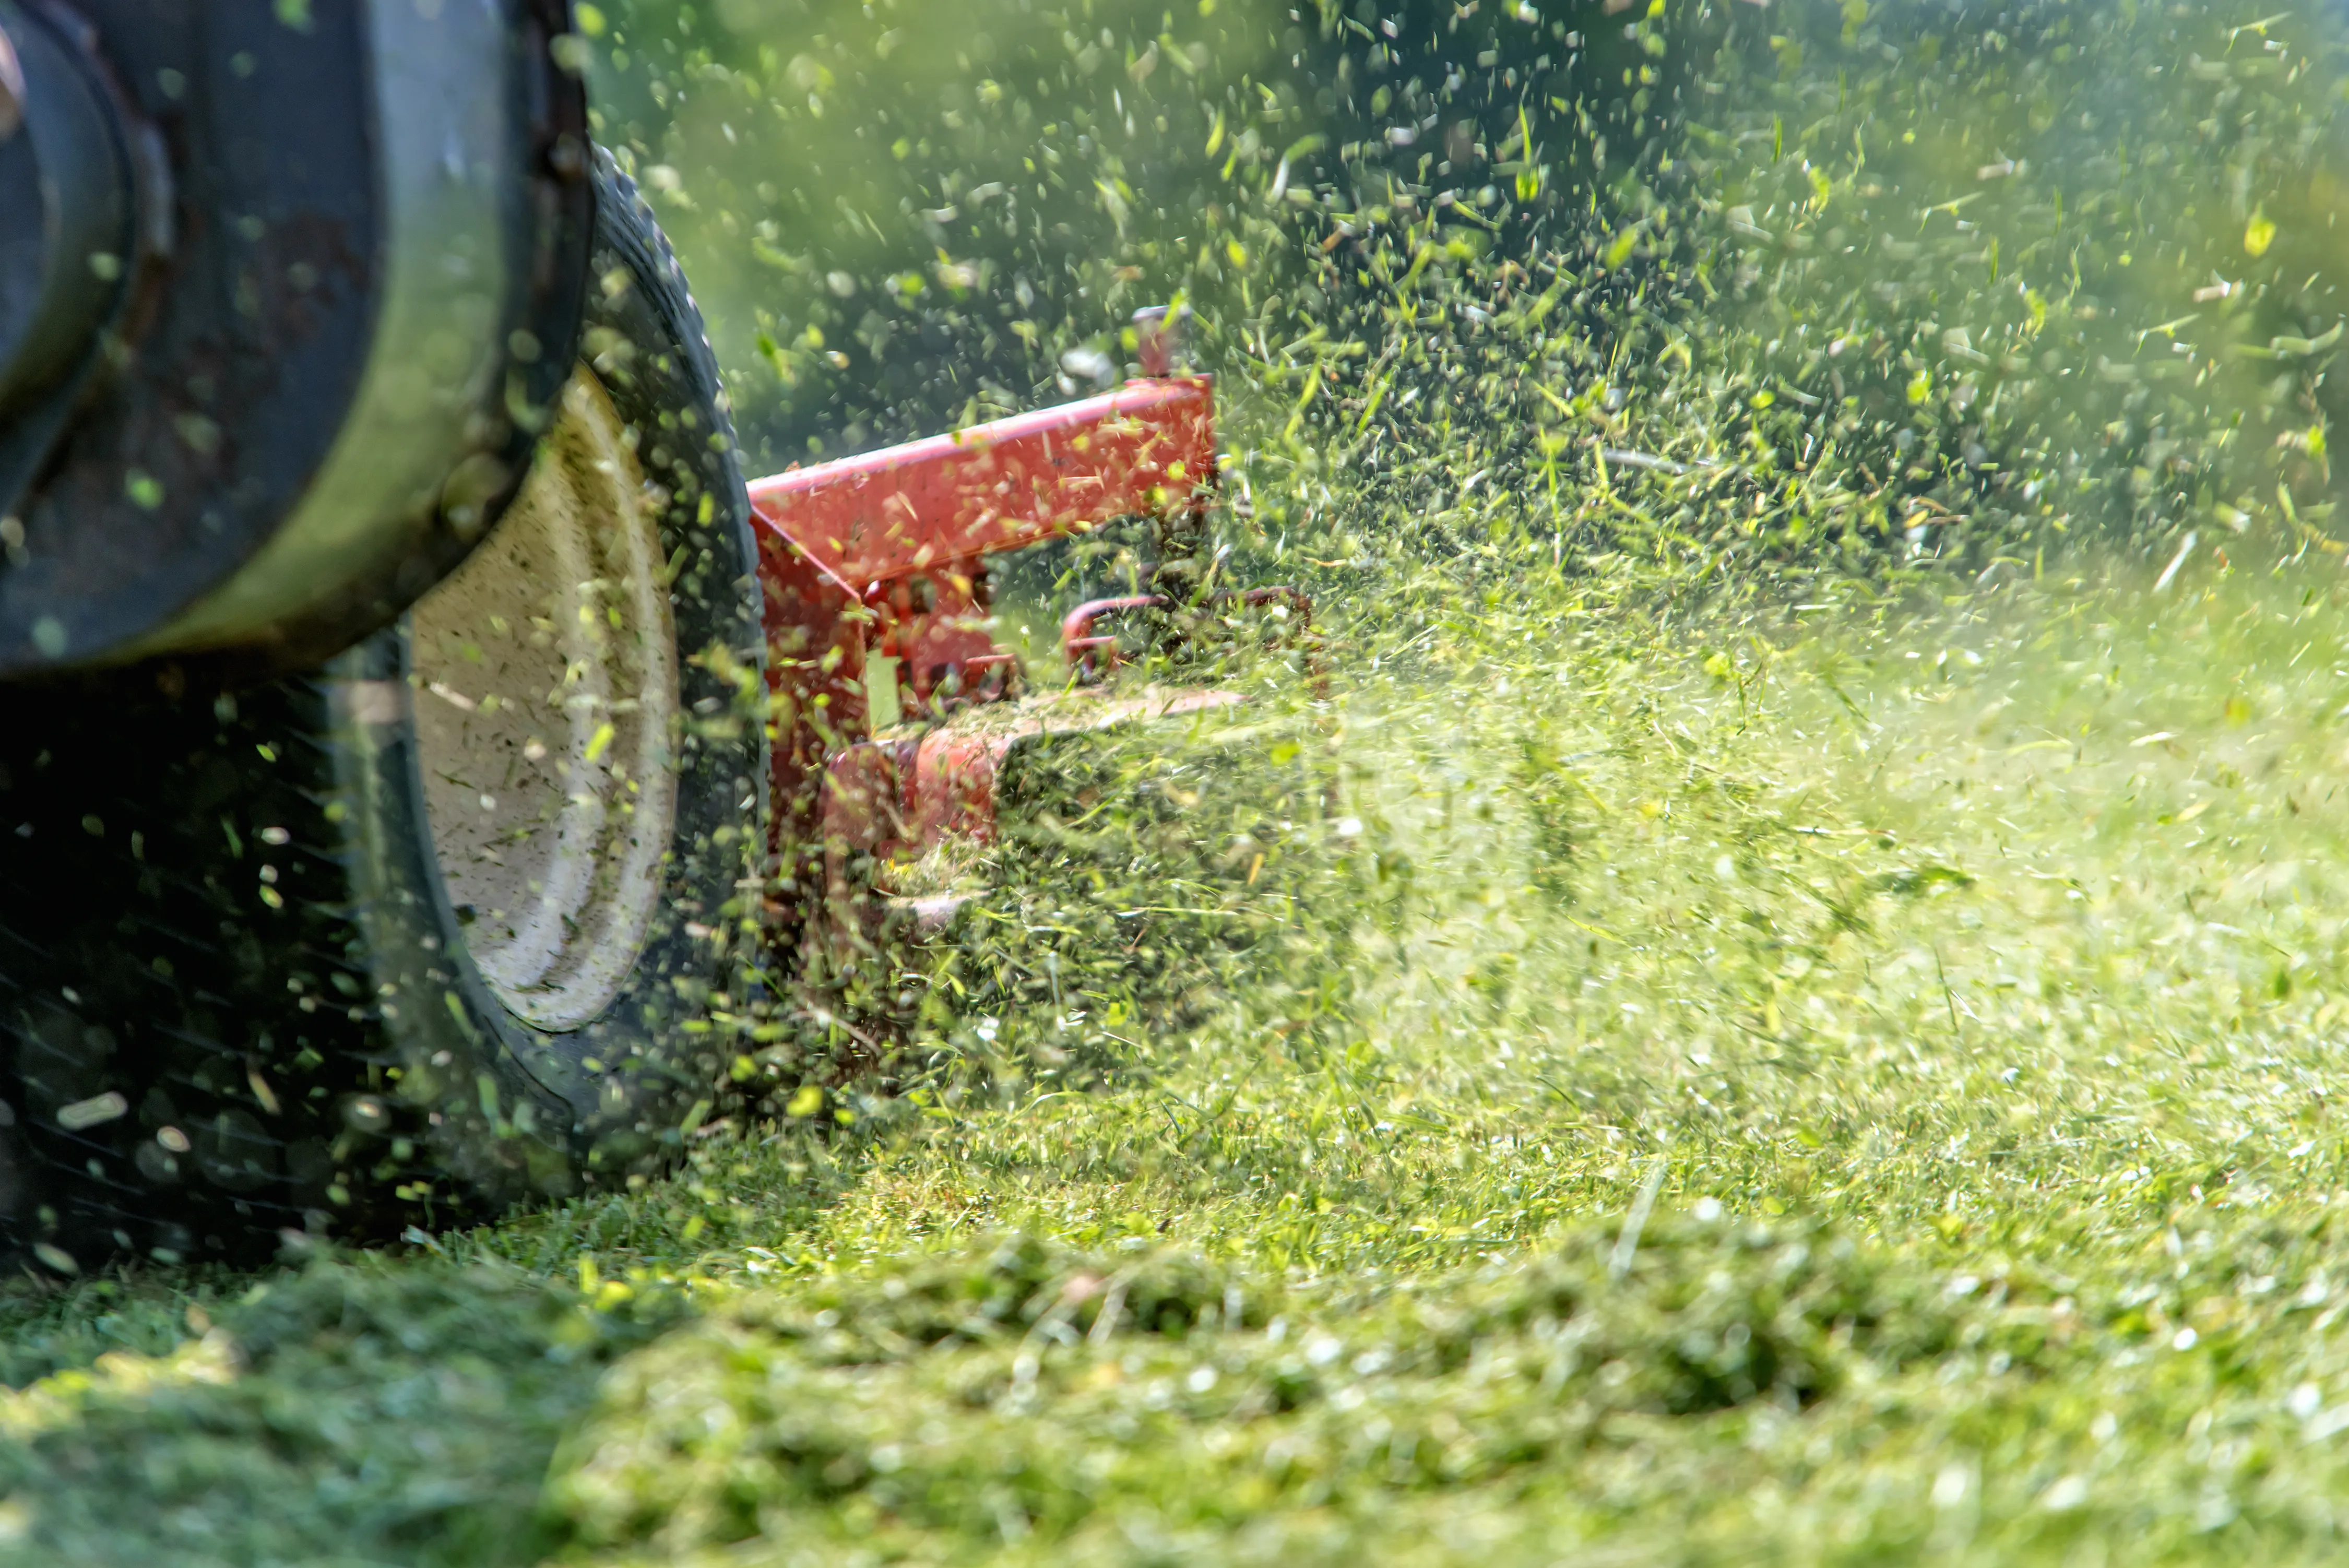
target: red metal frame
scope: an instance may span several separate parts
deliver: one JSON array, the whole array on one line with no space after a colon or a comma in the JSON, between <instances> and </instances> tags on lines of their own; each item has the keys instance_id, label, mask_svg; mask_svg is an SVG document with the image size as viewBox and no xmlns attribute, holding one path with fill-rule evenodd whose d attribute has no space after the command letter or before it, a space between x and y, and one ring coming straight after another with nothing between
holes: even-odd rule
<instances>
[{"instance_id":1,"label":"red metal frame","mask_svg":"<svg viewBox=\"0 0 2349 1568\"><path fill-rule=\"evenodd\" d=\"M1109 394L758 480L749 490L758 519L843 580L866 589L1087 529L1118 516L1163 511L1184 500L1216 471L1213 386L1206 377L1135 382Z\"/></svg>"},{"instance_id":2,"label":"red metal frame","mask_svg":"<svg viewBox=\"0 0 2349 1568\"><path fill-rule=\"evenodd\" d=\"M778 846L810 846L843 833L861 846L903 841L875 813L895 792L862 780L881 765L869 746L864 676L869 657L895 657L915 704L1008 696L1014 658L988 634L985 558L1131 516L1202 506L1216 477L1213 382L1203 376L1140 380L1104 395L756 481L749 488L761 546L771 686L777 700L773 760ZM888 770L936 782L939 801L912 810L926 842L954 825L991 826L991 768L941 757L934 767ZM986 809L952 809L947 798L970 795L958 780L982 773Z\"/></svg>"},{"instance_id":3,"label":"red metal frame","mask_svg":"<svg viewBox=\"0 0 2349 1568\"><path fill-rule=\"evenodd\" d=\"M871 614L863 653L895 657L916 703L927 703L940 688L965 694L1011 660L986 632L985 557L1091 529L1116 518L1195 504L1216 474L1213 385L1206 377L1134 382L1116 392L764 480L749 487L761 534L800 558L783 575L818 578Z\"/></svg>"},{"instance_id":4,"label":"red metal frame","mask_svg":"<svg viewBox=\"0 0 2349 1568\"><path fill-rule=\"evenodd\" d=\"M860 923L850 865L857 855L916 856L951 834L986 842L996 833L996 776L1013 747L1049 729L1092 728L1224 707L1241 700L1235 692L1174 690L1030 709L977 727L941 724L906 738L874 739L867 714L866 665L875 656L899 660L900 690L930 712L1012 696L1018 661L989 634L987 558L1124 518L1204 509L1217 476L1213 382L1166 374L1173 339L1163 319L1137 320L1144 378L1105 395L757 481L749 487L759 540L774 715L774 826L786 892L803 913L830 907L829 940L854 944ZM1063 624L1062 647L1080 676L1116 665L1113 639L1090 635L1094 622L1117 613L1177 607L1167 596L1145 594L1081 605ZM1321 680L1307 595L1287 586L1215 594L1201 609L1213 615L1236 603L1284 606L1316 684Z\"/></svg>"}]
</instances>

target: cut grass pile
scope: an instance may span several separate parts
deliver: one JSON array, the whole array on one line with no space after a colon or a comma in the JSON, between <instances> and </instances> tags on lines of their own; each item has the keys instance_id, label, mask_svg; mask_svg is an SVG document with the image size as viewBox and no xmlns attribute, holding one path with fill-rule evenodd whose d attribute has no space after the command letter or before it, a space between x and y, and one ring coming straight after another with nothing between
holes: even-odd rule
<instances>
[{"instance_id":1,"label":"cut grass pile","mask_svg":"<svg viewBox=\"0 0 2349 1568\"><path fill-rule=\"evenodd\" d=\"M1287 913L1283 941L1185 974L1184 1026L1152 1030L1104 944L1142 944L1071 875L991 905L1026 928L963 954L967 991L989 958L1058 952L1064 990L1001 980L913 1097L831 1096L814 1117L711 1140L677 1179L383 1257L321 1260L260 1278L143 1274L8 1299L10 1395L0 1396L0 1550L39 1563L1392 1563L2331 1561L2349 1523L2349 1196L2335 1070L2349 1006L2344 936L2349 616L2318 570L2199 578L2190 567L2161 591L2126 572L1986 591L1924 611L1776 611L1737 623L1630 617L1531 575L1491 599L1424 596L1347 648L1331 717L1339 794L1233 907Z\"/></svg>"}]
</instances>

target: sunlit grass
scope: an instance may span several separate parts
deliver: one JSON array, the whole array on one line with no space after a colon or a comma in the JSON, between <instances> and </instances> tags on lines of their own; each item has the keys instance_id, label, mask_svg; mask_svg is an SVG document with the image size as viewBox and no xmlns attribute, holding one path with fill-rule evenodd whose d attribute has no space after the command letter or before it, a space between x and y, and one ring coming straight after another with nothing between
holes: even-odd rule
<instances>
[{"instance_id":1,"label":"sunlit grass","mask_svg":"<svg viewBox=\"0 0 2349 1568\"><path fill-rule=\"evenodd\" d=\"M2339 1357L2329 1350L2340 1140L2326 1099L2342 990L2336 898L2344 615L2329 596L2237 579L2153 593L2127 577L2039 586L1866 629L1783 623L1694 643L1558 620L1538 603L1481 645L1355 693L1339 742L1361 839L1341 841L1315 918L1349 923L1350 994L1325 1016L1242 991L1205 1030L1146 1054L1147 1079L977 1113L882 1155L810 1236L850 1278L944 1247L949 1279L989 1279L988 1236L1013 1228L1092 1248L1030 1282L1025 1331L813 1354L761 1313L823 1310L795 1286L616 1382L557 1490L592 1539L659 1553L763 1530L771 1561L819 1561L858 1542L913 1559L1547 1561L1576 1541L1672 1560L2061 1557L2085 1549L2168 1558L2333 1552ZM1123 1265L1189 1251L1221 1260L1236 1298L1279 1307L1182 1340L1037 1331ZM1541 1330L1475 1324L1558 1246L1584 1283ZM1897 1300L1878 1322L1844 1304L1816 1326L1821 1371L1795 1375L1808 1288ZM1695 1405L1649 1380L1712 1356L1751 1385ZM768 1512L700 1511L706 1487L746 1472ZM1615 1269L1644 1188L1661 1218Z\"/></svg>"},{"instance_id":2,"label":"sunlit grass","mask_svg":"<svg viewBox=\"0 0 2349 1568\"><path fill-rule=\"evenodd\" d=\"M2340 1140L2326 1103L2339 1002L2341 612L2329 596L2234 580L2153 593L2127 578L2026 590L1867 630L1785 624L1708 645L1564 624L1537 644L1499 616L1485 645L1355 695L1340 743L1363 835L1338 861L1317 918L1350 922L1350 995L1318 1020L1240 993L1224 1019L1150 1056L1148 1081L980 1113L884 1156L817 1228L852 1276L906 1251L978 1246L959 1267L988 1278L985 1235L1012 1227L1097 1249L1031 1283L1030 1319L1145 1259L1187 1251L1226 1260L1235 1301L1276 1297L1283 1319L1164 1339L1020 1333L812 1355L751 1312L618 1382L558 1490L591 1537L660 1552L763 1530L774 1562L815 1561L856 1541L914 1559L1547 1561L1577 1540L1667 1559L2240 1555L2253 1541L2313 1560L2333 1552L2339 1357L2329 1350ZM1584 1282L1530 1337L1477 1315L1562 1239ZM1816 1381L1796 1374L1805 1270L1890 1308L1826 1310ZM1693 1404L1648 1380L1715 1356L1751 1382ZM769 1512L705 1513L690 1500L746 1464ZM1643 1188L1668 1221L1617 1269ZM704 1440L705 1400L740 1424Z\"/></svg>"},{"instance_id":3,"label":"sunlit grass","mask_svg":"<svg viewBox=\"0 0 2349 1568\"><path fill-rule=\"evenodd\" d=\"M843 1088L821 1118L710 1139L687 1173L632 1194L268 1282L149 1277L17 1304L20 1377L139 1353L30 1395L43 1417L0 1444L19 1548L42 1562L168 1550L182 1561L1548 1561L1576 1545L1643 1561L2329 1558L2336 1550L2349 1366L2331 1333L2349 1265L2333 1070L2349 1007L2341 937L2349 615L2318 581L2112 572L1858 620L1783 611L1731 623L1582 613L1563 586L1481 609L1475 639L1387 629L1356 644L1325 720L1339 796L1290 845L1279 901L1233 893L1232 916L1285 924L1198 972L1222 980L1154 1029L1144 986L1110 1039L1067 1022L1075 1001L999 984L988 1040L934 1063L911 1099ZM1115 971L1064 934L1061 972L1101 992ZM1079 900L1047 867L1005 910ZM452 1420L493 1443L492 1465L449 1441Z\"/></svg>"},{"instance_id":4,"label":"sunlit grass","mask_svg":"<svg viewBox=\"0 0 2349 1568\"><path fill-rule=\"evenodd\" d=\"M1133 814L1090 798L957 869L992 882L945 947L892 968L868 995L903 1043L880 1077L778 1047L735 1064L770 1099L719 1119L676 1176L608 1197L265 1276L148 1274L12 1295L0 1423L0 1556L39 1563L1301 1563L2330 1561L2341 1554L2349 1368L2334 1333L2349 1275L2336 1062L2348 1030L2349 634L2325 455L2336 48L2323 21L2092 5L1943 36L1936 7L1487 6L1389 32L1281 5L997 9L987 32L909 26L901 9L642 3L595 28L605 139L632 150L717 322L746 448L770 466L1072 394L1061 350L1106 346L1133 305L1193 299L1231 459L1214 541L1229 580L1312 586L1335 681L1326 703L1276 663L1242 670L1247 737L1199 756L1143 738L1075 782L1178 788ZM1067 576L1061 546L1005 571L997 620L1040 689L1061 685L1056 616L1114 572Z\"/></svg>"}]
</instances>

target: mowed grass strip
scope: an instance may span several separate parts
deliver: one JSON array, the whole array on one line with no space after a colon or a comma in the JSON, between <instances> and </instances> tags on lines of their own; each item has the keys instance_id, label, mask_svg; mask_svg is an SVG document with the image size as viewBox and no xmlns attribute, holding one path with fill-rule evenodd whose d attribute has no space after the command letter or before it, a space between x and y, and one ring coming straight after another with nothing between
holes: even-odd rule
<instances>
[{"instance_id":1,"label":"mowed grass strip","mask_svg":"<svg viewBox=\"0 0 2349 1568\"><path fill-rule=\"evenodd\" d=\"M1171 914L1137 937L1125 878L1044 854L954 962L993 1012L956 1016L913 1095L827 1094L814 1115L710 1141L688 1172L613 1202L528 1216L400 1258L322 1262L269 1279L96 1281L15 1306L18 1392L0 1410L0 1532L24 1561L346 1562L1296 1562L2329 1560L2339 1553L2349 1367L2333 1331L2349 1287L2335 1065L2349 1003L2341 947L2349 618L2329 594L2245 576L2055 581L1875 621L1783 610L1741 623L1576 614L1568 584L1361 647L1330 720L1335 795L1290 825L1254 884L1220 843L1187 846L1192 905L1279 926L1181 972L1182 1007L1125 995L1090 944L1183 943Z\"/></svg>"}]
</instances>

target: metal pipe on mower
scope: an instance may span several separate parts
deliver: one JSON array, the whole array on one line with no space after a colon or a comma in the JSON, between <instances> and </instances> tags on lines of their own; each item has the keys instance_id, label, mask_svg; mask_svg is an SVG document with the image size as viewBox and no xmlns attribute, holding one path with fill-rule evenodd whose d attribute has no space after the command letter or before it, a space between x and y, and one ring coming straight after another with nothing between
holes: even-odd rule
<instances>
[{"instance_id":1,"label":"metal pipe on mower","mask_svg":"<svg viewBox=\"0 0 2349 1568\"><path fill-rule=\"evenodd\" d=\"M749 487L760 547L774 723L772 825L783 877L803 912L817 882L835 903L848 892L844 863L854 854L917 855L955 833L985 842L995 834L997 772L1012 746L1050 729L1100 727L1231 704L1237 693L1185 689L1092 706L1080 717L1054 712L1050 698L1034 698L1017 721L960 730L949 715L1014 697L1016 658L988 630L988 559L1135 515L1201 521L1218 486L1213 379L1174 373L1173 332L1159 311L1139 316L1142 377L1106 394L758 480ZM920 735L876 737L867 705L867 662L894 657L915 700L938 721ZM1296 606L1298 628L1310 627L1310 600L1299 589L1254 590L1247 602ZM1189 603L1193 593L1146 594L1154 605ZM1071 658L1078 678L1096 676L1081 648Z\"/></svg>"}]
</instances>

